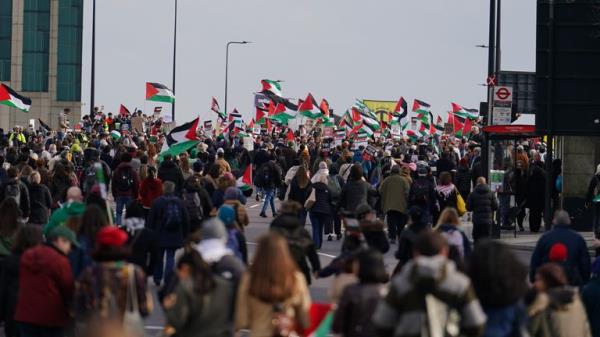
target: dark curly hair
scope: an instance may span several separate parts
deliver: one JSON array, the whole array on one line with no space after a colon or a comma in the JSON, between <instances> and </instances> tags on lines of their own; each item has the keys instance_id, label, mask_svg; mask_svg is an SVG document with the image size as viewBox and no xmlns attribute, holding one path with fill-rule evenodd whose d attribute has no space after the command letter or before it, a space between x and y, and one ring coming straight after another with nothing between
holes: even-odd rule
<instances>
[{"instance_id":1,"label":"dark curly hair","mask_svg":"<svg viewBox=\"0 0 600 337\"><path fill-rule=\"evenodd\" d=\"M467 273L471 279L477 295L480 301L484 307L502 307L514 304L524 297L528 289L526 281L528 272L527 268L507 246L497 241L486 240L477 244L467 264Z\"/></svg>"}]
</instances>

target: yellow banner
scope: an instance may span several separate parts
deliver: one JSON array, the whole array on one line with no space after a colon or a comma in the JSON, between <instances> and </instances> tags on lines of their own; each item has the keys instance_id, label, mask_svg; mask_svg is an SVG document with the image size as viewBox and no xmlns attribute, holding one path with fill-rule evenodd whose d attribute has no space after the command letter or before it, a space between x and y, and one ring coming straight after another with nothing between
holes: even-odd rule
<instances>
[{"instance_id":1,"label":"yellow banner","mask_svg":"<svg viewBox=\"0 0 600 337\"><path fill-rule=\"evenodd\" d=\"M378 120L384 119L385 122L389 122L389 117L388 113L393 112L396 106L397 101L393 101L371 100L363 100L363 104L365 104L376 116Z\"/></svg>"}]
</instances>

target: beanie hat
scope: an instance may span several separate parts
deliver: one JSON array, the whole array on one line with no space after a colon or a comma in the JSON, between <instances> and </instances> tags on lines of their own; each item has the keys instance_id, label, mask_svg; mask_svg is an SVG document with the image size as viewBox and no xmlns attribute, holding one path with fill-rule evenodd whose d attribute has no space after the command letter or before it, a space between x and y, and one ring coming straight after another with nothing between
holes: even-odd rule
<instances>
[{"instance_id":1,"label":"beanie hat","mask_svg":"<svg viewBox=\"0 0 600 337\"><path fill-rule=\"evenodd\" d=\"M228 187L225 191L224 196L224 200L238 200L239 198L238 188L234 187Z\"/></svg>"},{"instance_id":2,"label":"beanie hat","mask_svg":"<svg viewBox=\"0 0 600 337\"><path fill-rule=\"evenodd\" d=\"M232 206L226 205L224 205L219 208L218 213L218 217L223 223L226 227L230 227L234 225L235 221L235 211Z\"/></svg>"},{"instance_id":3,"label":"beanie hat","mask_svg":"<svg viewBox=\"0 0 600 337\"><path fill-rule=\"evenodd\" d=\"M567 247L562 243L557 243L553 245L552 244L549 254L549 260L552 262L562 262L567 260L568 254Z\"/></svg>"},{"instance_id":4,"label":"beanie hat","mask_svg":"<svg viewBox=\"0 0 600 337\"><path fill-rule=\"evenodd\" d=\"M59 237L60 237L71 242L75 247L79 247L80 246L78 241L77 241L75 233L69 228L63 225L61 225L56 227L51 230L47 237L49 242L50 241L51 241Z\"/></svg>"},{"instance_id":5,"label":"beanie hat","mask_svg":"<svg viewBox=\"0 0 600 337\"><path fill-rule=\"evenodd\" d=\"M126 232L114 226L105 226L99 230L96 236L96 241L97 245L102 246L109 246L120 247L124 245L128 240L128 236Z\"/></svg>"},{"instance_id":6,"label":"beanie hat","mask_svg":"<svg viewBox=\"0 0 600 337\"><path fill-rule=\"evenodd\" d=\"M192 165L193 171L197 173L202 171L204 169L204 165L203 164L200 160L196 160Z\"/></svg>"},{"instance_id":7,"label":"beanie hat","mask_svg":"<svg viewBox=\"0 0 600 337\"><path fill-rule=\"evenodd\" d=\"M222 221L218 218L211 218L203 223L201 229L201 240L217 239L226 241L227 235L226 229Z\"/></svg>"}]
</instances>

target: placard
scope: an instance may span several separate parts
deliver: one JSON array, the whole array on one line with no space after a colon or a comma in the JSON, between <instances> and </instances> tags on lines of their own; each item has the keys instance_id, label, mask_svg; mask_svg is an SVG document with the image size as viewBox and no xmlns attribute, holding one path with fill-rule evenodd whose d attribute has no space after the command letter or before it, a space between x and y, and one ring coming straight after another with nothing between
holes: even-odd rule
<instances>
[{"instance_id":1,"label":"placard","mask_svg":"<svg viewBox=\"0 0 600 337\"><path fill-rule=\"evenodd\" d=\"M253 137L249 136L245 136L247 137L243 137L243 145L246 150L249 151L249 152L254 150L254 141Z\"/></svg>"},{"instance_id":2,"label":"placard","mask_svg":"<svg viewBox=\"0 0 600 337\"><path fill-rule=\"evenodd\" d=\"M206 132L210 132L211 131L213 127L212 125L212 121L208 120L206 121L204 121L204 128Z\"/></svg>"},{"instance_id":3,"label":"placard","mask_svg":"<svg viewBox=\"0 0 600 337\"><path fill-rule=\"evenodd\" d=\"M397 136L401 135L402 129L401 131L401 126L398 124L394 124L396 125L392 125L390 129L390 134L393 136Z\"/></svg>"},{"instance_id":4,"label":"placard","mask_svg":"<svg viewBox=\"0 0 600 337\"><path fill-rule=\"evenodd\" d=\"M253 129L253 134L260 135L261 133L261 126L259 125L260 126L255 126Z\"/></svg>"},{"instance_id":5,"label":"placard","mask_svg":"<svg viewBox=\"0 0 600 337\"><path fill-rule=\"evenodd\" d=\"M417 129L417 121L418 121L417 117L411 117L411 130L416 131Z\"/></svg>"},{"instance_id":6,"label":"placard","mask_svg":"<svg viewBox=\"0 0 600 337\"><path fill-rule=\"evenodd\" d=\"M496 192L501 189L504 178L505 171L501 170L490 170L490 187L492 191L492 192Z\"/></svg>"},{"instance_id":7,"label":"placard","mask_svg":"<svg viewBox=\"0 0 600 337\"><path fill-rule=\"evenodd\" d=\"M325 138L332 138L334 137L333 128L329 127L324 127L322 130L322 137Z\"/></svg>"}]
</instances>

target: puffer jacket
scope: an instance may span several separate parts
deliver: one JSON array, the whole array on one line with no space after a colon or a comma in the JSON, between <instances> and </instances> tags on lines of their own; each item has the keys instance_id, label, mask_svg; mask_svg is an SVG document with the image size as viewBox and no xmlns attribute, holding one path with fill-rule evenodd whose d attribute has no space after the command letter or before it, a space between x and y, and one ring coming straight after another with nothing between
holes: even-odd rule
<instances>
[{"instance_id":1,"label":"puffer jacket","mask_svg":"<svg viewBox=\"0 0 600 337\"><path fill-rule=\"evenodd\" d=\"M491 225L493 222L493 212L498 209L498 201L488 185L484 184L479 184L474 190L467 199L466 207L468 211L472 211L473 213L472 220L473 218L473 224L480 225Z\"/></svg>"},{"instance_id":2,"label":"puffer jacket","mask_svg":"<svg viewBox=\"0 0 600 337\"><path fill-rule=\"evenodd\" d=\"M354 211L359 205L368 203L369 197L377 194L377 192L372 188L370 184L365 181L361 180L355 181L348 181L342 189L342 194L340 202L340 207L347 211Z\"/></svg>"},{"instance_id":3,"label":"puffer jacket","mask_svg":"<svg viewBox=\"0 0 600 337\"><path fill-rule=\"evenodd\" d=\"M329 214L331 215L333 211L331 205L332 201L331 196L331 192L327 185L321 182L317 182L312 185L315 192L315 196L316 200L314 204L310 210L311 213Z\"/></svg>"}]
</instances>

